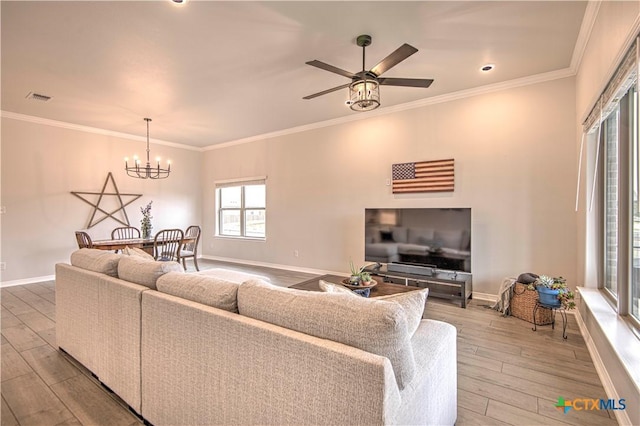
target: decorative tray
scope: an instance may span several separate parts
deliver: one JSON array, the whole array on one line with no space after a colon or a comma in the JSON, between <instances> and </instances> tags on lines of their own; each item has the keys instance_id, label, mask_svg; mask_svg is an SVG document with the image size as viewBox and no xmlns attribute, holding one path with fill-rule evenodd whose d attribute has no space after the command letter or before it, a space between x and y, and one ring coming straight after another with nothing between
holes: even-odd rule
<instances>
[{"instance_id":1,"label":"decorative tray","mask_svg":"<svg viewBox=\"0 0 640 426\"><path fill-rule=\"evenodd\" d=\"M348 278L341 281L342 285L343 285L348 288L353 289L363 289L375 287L378 283L376 281L372 281L370 284L366 285L355 285L351 284Z\"/></svg>"}]
</instances>

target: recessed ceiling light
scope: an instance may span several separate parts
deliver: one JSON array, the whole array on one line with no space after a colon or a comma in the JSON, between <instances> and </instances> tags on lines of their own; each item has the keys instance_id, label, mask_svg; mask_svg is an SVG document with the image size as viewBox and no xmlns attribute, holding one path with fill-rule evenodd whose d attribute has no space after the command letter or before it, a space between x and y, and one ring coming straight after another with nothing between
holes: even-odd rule
<instances>
[{"instance_id":1,"label":"recessed ceiling light","mask_svg":"<svg viewBox=\"0 0 640 426\"><path fill-rule=\"evenodd\" d=\"M172 0L173 3L181 5L182 4L186 3L186 0Z\"/></svg>"},{"instance_id":2,"label":"recessed ceiling light","mask_svg":"<svg viewBox=\"0 0 640 426\"><path fill-rule=\"evenodd\" d=\"M486 64L479 69L484 72L488 72L494 69L495 67L495 65L493 64Z\"/></svg>"}]
</instances>

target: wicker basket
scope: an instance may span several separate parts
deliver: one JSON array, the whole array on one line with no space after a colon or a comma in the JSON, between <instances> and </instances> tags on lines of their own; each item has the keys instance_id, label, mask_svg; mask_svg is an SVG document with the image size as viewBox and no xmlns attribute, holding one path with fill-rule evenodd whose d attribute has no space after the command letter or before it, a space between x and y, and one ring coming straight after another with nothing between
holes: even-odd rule
<instances>
[{"instance_id":1,"label":"wicker basket","mask_svg":"<svg viewBox=\"0 0 640 426\"><path fill-rule=\"evenodd\" d=\"M511 315L526 321L533 323L533 312L535 305L538 300L538 294L536 290L528 290L526 285L518 282L516 282L514 286L510 304ZM553 320L552 315L552 310L540 307L536 312L536 319L535 323L538 325L544 325L551 324Z\"/></svg>"}]
</instances>

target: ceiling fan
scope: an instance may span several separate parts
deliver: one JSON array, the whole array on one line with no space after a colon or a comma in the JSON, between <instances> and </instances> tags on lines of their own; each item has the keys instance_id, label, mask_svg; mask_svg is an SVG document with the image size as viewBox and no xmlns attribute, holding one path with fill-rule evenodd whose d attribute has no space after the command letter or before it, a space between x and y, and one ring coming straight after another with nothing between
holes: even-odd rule
<instances>
[{"instance_id":1,"label":"ceiling fan","mask_svg":"<svg viewBox=\"0 0 640 426\"><path fill-rule=\"evenodd\" d=\"M418 51L415 47L405 43L368 71L365 70L365 48L371 44L372 39L370 35L359 35L356 40L357 45L362 47L362 72L352 73L317 60L306 62L306 64L350 78L351 82L304 97L303 99L311 99L345 88L349 87L349 99L346 103L355 111L367 111L377 108L380 104L379 85L428 88L433 83L433 79L397 78L391 78L379 77L385 72Z\"/></svg>"}]
</instances>

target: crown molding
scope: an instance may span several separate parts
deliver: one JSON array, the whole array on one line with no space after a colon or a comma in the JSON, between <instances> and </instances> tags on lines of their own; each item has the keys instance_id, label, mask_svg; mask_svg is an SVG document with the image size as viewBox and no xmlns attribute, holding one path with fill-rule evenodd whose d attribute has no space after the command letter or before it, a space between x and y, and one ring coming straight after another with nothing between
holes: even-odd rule
<instances>
[{"instance_id":1,"label":"crown molding","mask_svg":"<svg viewBox=\"0 0 640 426\"><path fill-rule=\"evenodd\" d=\"M404 111L496 92L540 83L574 76L575 72L570 68L558 70L464 90L423 99L407 103L381 108L362 114L352 115L290 128L208 146L203 148L154 139L149 140L154 144L201 152L219 149L308 131L386 115ZM146 137L102 129L22 114L1 110L0 115L1 117L61 128L138 141L146 141Z\"/></svg>"},{"instance_id":2,"label":"crown molding","mask_svg":"<svg viewBox=\"0 0 640 426\"><path fill-rule=\"evenodd\" d=\"M431 105L449 102L462 99L540 83L574 76L575 72L569 68L557 70L502 82L459 91L423 99L407 103L386 107L382 107L364 114L352 115L291 128L212 145L205 147L202 151L209 151L292 134L328 127L390 114Z\"/></svg>"},{"instance_id":3,"label":"crown molding","mask_svg":"<svg viewBox=\"0 0 640 426\"><path fill-rule=\"evenodd\" d=\"M1 110L0 117L22 121L59 128L78 131L123 139L146 142L146 137L113 131L87 126L70 123L33 116L7 111ZM183 144L150 138L150 143L193 151L203 152L202 148L195 147Z\"/></svg>"},{"instance_id":4,"label":"crown molding","mask_svg":"<svg viewBox=\"0 0 640 426\"><path fill-rule=\"evenodd\" d=\"M580 29L574 48L570 65L570 69L576 74L579 68L596 20L601 4L601 0L594 1L589 1L587 4Z\"/></svg>"}]
</instances>

